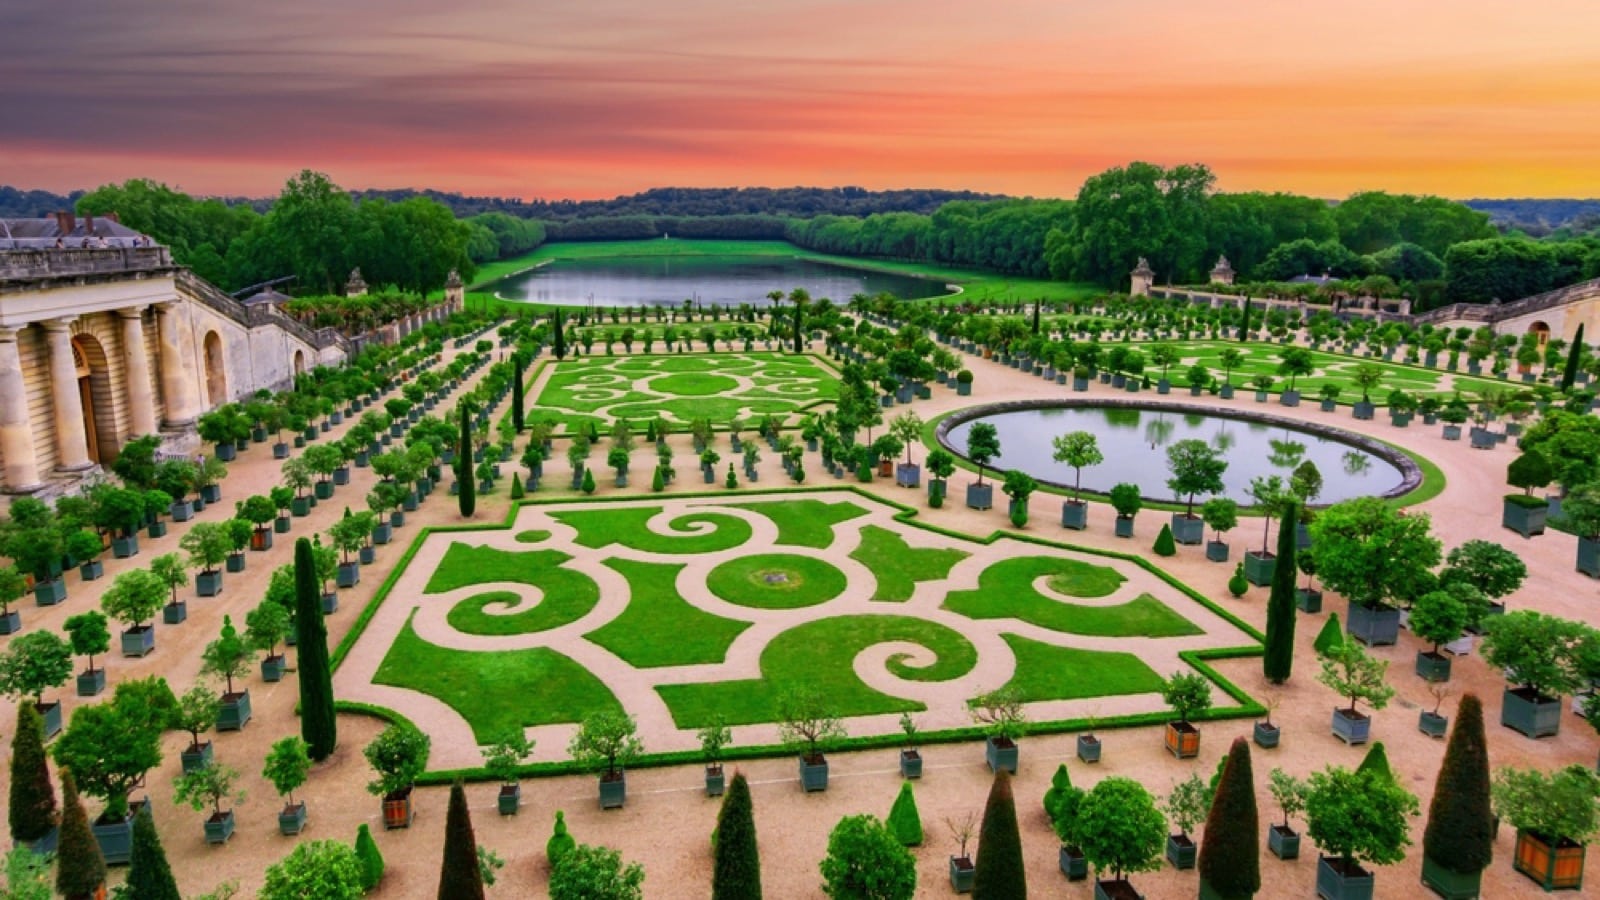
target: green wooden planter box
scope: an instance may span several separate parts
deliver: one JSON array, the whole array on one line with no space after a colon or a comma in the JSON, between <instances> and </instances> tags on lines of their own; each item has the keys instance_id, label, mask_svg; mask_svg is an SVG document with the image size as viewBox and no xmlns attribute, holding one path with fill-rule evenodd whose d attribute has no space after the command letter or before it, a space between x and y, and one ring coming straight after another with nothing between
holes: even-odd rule
<instances>
[{"instance_id":1,"label":"green wooden planter box","mask_svg":"<svg viewBox=\"0 0 1600 900\"><path fill-rule=\"evenodd\" d=\"M1123 538L1130 538L1134 537L1134 518L1119 516L1115 519L1114 526L1114 531L1116 537Z\"/></svg>"},{"instance_id":2,"label":"green wooden planter box","mask_svg":"<svg viewBox=\"0 0 1600 900\"><path fill-rule=\"evenodd\" d=\"M1434 891L1437 895L1445 900L1476 900L1480 897L1482 872L1458 873L1435 862L1424 854L1422 868L1422 883Z\"/></svg>"},{"instance_id":3,"label":"green wooden planter box","mask_svg":"<svg viewBox=\"0 0 1600 900\"><path fill-rule=\"evenodd\" d=\"M131 857L133 818L137 810L131 807L129 815L125 820L108 822L97 819L92 826L92 831L103 858L108 865L126 865Z\"/></svg>"},{"instance_id":4,"label":"green wooden planter box","mask_svg":"<svg viewBox=\"0 0 1600 900\"><path fill-rule=\"evenodd\" d=\"M1600 578L1600 540L1579 537L1577 542L1576 563L1576 570L1592 578Z\"/></svg>"},{"instance_id":5,"label":"green wooden planter box","mask_svg":"<svg viewBox=\"0 0 1600 900\"><path fill-rule=\"evenodd\" d=\"M519 784L507 784L501 786L497 796L497 809L500 815L504 816L517 814L520 805L521 789Z\"/></svg>"},{"instance_id":6,"label":"green wooden planter box","mask_svg":"<svg viewBox=\"0 0 1600 900\"><path fill-rule=\"evenodd\" d=\"M1061 847L1058 852L1058 866L1063 874L1072 882L1086 880L1088 873L1088 866L1086 857L1079 851L1073 848Z\"/></svg>"},{"instance_id":7,"label":"green wooden planter box","mask_svg":"<svg viewBox=\"0 0 1600 900\"><path fill-rule=\"evenodd\" d=\"M263 657L260 664L260 669L264 682L273 683L281 680L286 668L286 657L281 654Z\"/></svg>"},{"instance_id":8,"label":"green wooden planter box","mask_svg":"<svg viewBox=\"0 0 1600 900\"><path fill-rule=\"evenodd\" d=\"M142 657L153 651L155 643L155 632L153 626L146 625L134 627L122 632L120 636L122 655L126 657Z\"/></svg>"},{"instance_id":9,"label":"green wooden planter box","mask_svg":"<svg viewBox=\"0 0 1600 900\"><path fill-rule=\"evenodd\" d=\"M1087 528L1087 518L1088 504L1080 502L1063 501L1061 512L1061 525L1066 528L1076 530L1083 530Z\"/></svg>"},{"instance_id":10,"label":"green wooden planter box","mask_svg":"<svg viewBox=\"0 0 1600 900\"><path fill-rule=\"evenodd\" d=\"M805 792L818 792L827 790L829 770L827 760L819 755L816 762L808 762L803 756L799 758L798 762L801 785Z\"/></svg>"},{"instance_id":11,"label":"green wooden planter box","mask_svg":"<svg viewBox=\"0 0 1600 900\"><path fill-rule=\"evenodd\" d=\"M1166 844L1166 858L1179 870L1194 869L1198 849L1196 844L1185 835L1169 835Z\"/></svg>"},{"instance_id":12,"label":"green wooden planter box","mask_svg":"<svg viewBox=\"0 0 1600 900\"><path fill-rule=\"evenodd\" d=\"M1525 688L1508 688L1503 692L1501 724L1532 738L1553 736L1559 733L1562 705L1559 698L1543 697Z\"/></svg>"},{"instance_id":13,"label":"green wooden planter box","mask_svg":"<svg viewBox=\"0 0 1600 900\"><path fill-rule=\"evenodd\" d=\"M706 796L711 797L721 796L725 793L726 777L723 768L719 765L707 765L704 774Z\"/></svg>"},{"instance_id":14,"label":"green wooden planter box","mask_svg":"<svg viewBox=\"0 0 1600 900\"><path fill-rule=\"evenodd\" d=\"M1087 763L1097 763L1101 757L1102 743L1095 735L1078 735L1076 739L1076 754L1080 761Z\"/></svg>"},{"instance_id":15,"label":"green wooden planter box","mask_svg":"<svg viewBox=\"0 0 1600 900\"><path fill-rule=\"evenodd\" d=\"M218 708L217 731L232 731L241 730L250 719L252 714L249 690L222 695Z\"/></svg>"},{"instance_id":16,"label":"green wooden planter box","mask_svg":"<svg viewBox=\"0 0 1600 900\"><path fill-rule=\"evenodd\" d=\"M952 889L959 894L966 894L972 891L975 879L975 866L971 858L951 856L949 860L949 872Z\"/></svg>"},{"instance_id":17,"label":"green wooden planter box","mask_svg":"<svg viewBox=\"0 0 1600 900\"><path fill-rule=\"evenodd\" d=\"M1269 852L1281 860L1290 860L1298 858L1300 849L1301 836L1292 829L1281 825L1270 825L1267 831Z\"/></svg>"},{"instance_id":18,"label":"green wooden planter box","mask_svg":"<svg viewBox=\"0 0 1600 900\"><path fill-rule=\"evenodd\" d=\"M1279 746L1281 735L1281 730L1278 726L1256 721L1253 726L1252 736L1255 743L1265 749L1271 749Z\"/></svg>"},{"instance_id":19,"label":"green wooden planter box","mask_svg":"<svg viewBox=\"0 0 1600 900\"><path fill-rule=\"evenodd\" d=\"M66 599L67 595L64 579L59 576L53 579L38 581L33 590L37 606L44 607L53 606L62 602Z\"/></svg>"},{"instance_id":20,"label":"green wooden planter box","mask_svg":"<svg viewBox=\"0 0 1600 900\"><path fill-rule=\"evenodd\" d=\"M1416 654L1415 669L1417 675L1427 681L1436 682L1448 681L1451 673L1451 661L1449 657L1442 654L1435 654L1429 651L1420 651Z\"/></svg>"},{"instance_id":21,"label":"green wooden planter box","mask_svg":"<svg viewBox=\"0 0 1600 900\"><path fill-rule=\"evenodd\" d=\"M1276 556L1270 553L1263 555L1257 551L1249 551L1244 554L1243 558L1245 578L1253 585L1260 586L1270 586L1276 566Z\"/></svg>"},{"instance_id":22,"label":"green wooden planter box","mask_svg":"<svg viewBox=\"0 0 1600 900\"><path fill-rule=\"evenodd\" d=\"M1344 707L1332 711L1331 728L1333 734L1348 745L1357 745L1366 743L1370 738L1371 717L1358 713L1352 716Z\"/></svg>"},{"instance_id":23,"label":"green wooden planter box","mask_svg":"<svg viewBox=\"0 0 1600 900\"><path fill-rule=\"evenodd\" d=\"M214 845L226 843L233 833L235 824L233 811L229 810L221 813L213 813L205 823L205 834L207 843Z\"/></svg>"},{"instance_id":24,"label":"green wooden planter box","mask_svg":"<svg viewBox=\"0 0 1600 900\"><path fill-rule=\"evenodd\" d=\"M1297 588L1295 594L1297 607L1302 611L1308 613L1317 613L1321 611L1322 605L1322 594L1320 590Z\"/></svg>"},{"instance_id":25,"label":"green wooden planter box","mask_svg":"<svg viewBox=\"0 0 1600 900\"><path fill-rule=\"evenodd\" d=\"M286 805L280 812L278 818L279 829L281 835L289 836L298 835L303 831L307 818L307 808L305 802L292 805Z\"/></svg>"},{"instance_id":26,"label":"green wooden planter box","mask_svg":"<svg viewBox=\"0 0 1600 900\"><path fill-rule=\"evenodd\" d=\"M223 575L221 571L206 572L202 571L195 576L195 585L197 594L201 597L210 597L219 595L222 591Z\"/></svg>"},{"instance_id":27,"label":"green wooden planter box","mask_svg":"<svg viewBox=\"0 0 1600 900\"><path fill-rule=\"evenodd\" d=\"M1171 520L1171 530L1176 543L1186 545L1198 545L1202 543L1204 530L1204 521L1197 517L1187 517L1180 513L1173 513Z\"/></svg>"},{"instance_id":28,"label":"green wooden planter box","mask_svg":"<svg viewBox=\"0 0 1600 900\"><path fill-rule=\"evenodd\" d=\"M225 560L225 571L231 573L237 573L245 571L246 567L246 559L243 553L228 554Z\"/></svg>"},{"instance_id":29,"label":"green wooden planter box","mask_svg":"<svg viewBox=\"0 0 1600 900\"><path fill-rule=\"evenodd\" d=\"M174 625L183 623L187 618L187 605L185 600L164 605L162 611L164 624Z\"/></svg>"},{"instance_id":30,"label":"green wooden planter box","mask_svg":"<svg viewBox=\"0 0 1600 900\"><path fill-rule=\"evenodd\" d=\"M968 484L966 491L966 503L969 508L977 510L987 510L993 507L993 486L989 484L980 485L976 484Z\"/></svg>"},{"instance_id":31,"label":"green wooden planter box","mask_svg":"<svg viewBox=\"0 0 1600 900\"><path fill-rule=\"evenodd\" d=\"M97 696L104 691L107 681L106 671L102 668L79 673L76 678L76 685L77 695L81 697Z\"/></svg>"},{"instance_id":32,"label":"green wooden planter box","mask_svg":"<svg viewBox=\"0 0 1600 900\"><path fill-rule=\"evenodd\" d=\"M613 779L608 780L603 776L599 782L599 802L601 810L620 808L624 806L626 798L626 787L625 772L619 770Z\"/></svg>"},{"instance_id":33,"label":"green wooden planter box","mask_svg":"<svg viewBox=\"0 0 1600 900\"><path fill-rule=\"evenodd\" d=\"M1125 879L1103 879L1095 881L1094 896L1095 900L1144 900L1144 895L1135 890L1130 882Z\"/></svg>"},{"instance_id":34,"label":"green wooden planter box","mask_svg":"<svg viewBox=\"0 0 1600 900\"><path fill-rule=\"evenodd\" d=\"M991 771L996 772L1003 769L1014 775L1018 772L1020 749L1015 742L1008 738L990 737L986 739L985 752L986 761Z\"/></svg>"},{"instance_id":35,"label":"green wooden planter box","mask_svg":"<svg viewBox=\"0 0 1600 900\"><path fill-rule=\"evenodd\" d=\"M1348 634L1370 646L1393 645L1398 639L1400 613L1398 609L1386 607L1370 607L1352 602L1347 605L1346 629Z\"/></svg>"},{"instance_id":36,"label":"green wooden planter box","mask_svg":"<svg viewBox=\"0 0 1600 900\"><path fill-rule=\"evenodd\" d=\"M273 533L285 534L290 532L292 525L292 521L290 517L280 515L274 519L273 528Z\"/></svg>"},{"instance_id":37,"label":"green wooden planter box","mask_svg":"<svg viewBox=\"0 0 1600 900\"><path fill-rule=\"evenodd\" d=\"M187 774L197 771L211 764L213 760L214 751L212 742L208 741L192 746L180 752L181 773Z\"/></svg>"},{"instance_id":38,"label":"green wooden planter box","mask_svg":"<svg viewBox=\"0 0 1600 900\"><path fill-rule=\"evenodd\" d=\"M1448 724L1448 717L1424 710L1419 714L1419 731L1433 738L1443 738L1447 732Z\"/></svg>"},{"instance_id":39,"label":"green wooden planter box","mask_svg":"<svg viewBox=\"0 0 1600 900\"><path fill-rule=\"evenodd\" d=\"M1372 873L1353 865L1354 871L1346 872L1340 860L1322 856L1318 862L1316 880L1317 897L1321 900L1373 900L1375 879Z\"/></svg>"},{"instance_id":40,"label":"green wooden planter box","mask_svg":"<svg viewBox=\"0 0 1600 900\"><path fill-rule=\"evenodd\" d=\"M1222 563L1228 561L1231 553L1230 545L1224 542L1214 540L1206 542L1205 553L1208 560L1213 562Z\"/></svg>"},{"instance_id":41,"label":"green wooden planter box","mask_svg":"<svg viewBox=\"0 0 1600 900\"><path fill-rule=\"evenodd\" d=\"M1516 532L1525 538L1544 534L1549 504L1541 501L1537 506L1525 505L1508 497L1503 501L1502 526Z\"/></svg>"}]
</instances>

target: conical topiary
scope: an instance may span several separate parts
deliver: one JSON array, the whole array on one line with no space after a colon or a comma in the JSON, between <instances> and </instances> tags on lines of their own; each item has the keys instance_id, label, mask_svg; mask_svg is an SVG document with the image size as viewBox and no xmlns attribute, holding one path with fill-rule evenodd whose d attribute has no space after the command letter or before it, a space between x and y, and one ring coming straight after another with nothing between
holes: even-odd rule
<instances>
[{"instance_id":1,"label":"conical topiary","mask_svg":"<svg viewBox=\"0 0 1600 900\"><path fill-rule=\"evenodd\" d=\"M1494 837L1490 796L1490 775L1481 704L1475 694L1467 693L1462 696L1436 783L1423 840L1424 854L1429 861L1453 872L1465 875L1481 872L1492 861Z\"/></svg>"},{"instance_id":2,"label":"conical topiary","mask_svg":"<svg viewBox=\"0 0 1600 900\"><path fill-rule=\"evenodd\" d=\"M586 468L581 483L581 490L586 495L592 495L596 489L596 483L591 469Z\"/></svg>"},{"instance_id":3,"label":"conical topiary","mask_svg":"<svg viewBox=\"0 0 1600 900\"><path fill-rule=\"evenodd\" d=\"M661 467L657 466L654 471L651 487L653 492L662 492L665 487L665 481L663 471Z\"/></svg>"},{"instance_id":4,"label":"conical topiary","mask_svg":"<svg viewBox=\"0 0 1600 900\"><path fill-rule=\"evenodd\" d=\"M80 800L70 771L63 769L60 775L62 786L62 816L57 851L56 890L67 900L80 900L94 896L104 884L106 876L105 863L89 824L86 812Z\"/></svg>"},{"instance_id":5,"label":"conical topiary","mask_svg":"<svg viewBox=\"0 0 1600 900\"><path fill-rule=\"evenodd\" d=\"M1248 582L1245 576L1242 562L1236 564L1236 568L1233 574L1227 583L1228 591L1236 598L1244 596L1248 589Z\"/></svg>"},{"instance_id":6,"label":"conical topiary","mask_svg":"<svg viewBox=\"0 0 1600 900\"><path fill-rule=\"evenodd\" d=\"M514 472L509 494L509 498L513 500L523 499L525 495L525 490L520 478L520 474Z\"/></svg>"},{"instance_id":7,"label":"conical topiary","mask_svg":"<svg viewBox=\"0 0 1600 900\"><path fill-rule=\"evenodd\" d=\"M385 869L385 863L366 823L359 826L353 850L361 867L361 884L364 892L371 892L381 882Z\"/></svg>"},{"instance_id":8,"label":"conical topiary","mask_svg":"<svg viewBox=\"0 0 1600 900\"><path fill-rule=\"evenodd\" d=\"M1069 772L1065 763L1061 763L1052 777L1051 786L1046 792L1043 799L1043 805L1049 819L1054 822L1060 817L1060 803L1073 788Z\"/></svg>"},{"instance_id":9,"label":"conical topiary","mask_svg":"<svg viewBox=\"0 0 1600 900\"><path fill-rule=\"evenodd\" d=\"M1345 641L1344 632L1337 613L1332 613L1318 634L1313 646L1315 651L1320 655L1325 655L1339 648Z\"/></svg>"},{"instance_id":10,"label":"conical topiary","mask_svg":"<svg viewBox=\"0 0 1600 900\"><path fill-rule=\"evenodd\" d=\"M308 745L308 753L313 760L325 760L335 749L337 738L336 716L331 681L331 670L327 646L327 633L321 603L321 583L317 573L312 544L305 537L296 541L294 560L299 689L302 736Z\"/></svg>"},{"instance_id":11,"label":"conical topiary","mask_svg":"<svg viewBox=\"0 0 1600 900\"><path fill-rule=\"evenodd\" d=\"M1155 554L1164 557L1170 557L1176 555L1177 551L1175 540L1169 524L1163 524L1153 547Z\"/></svg>"},{"instance_id":12,"label":"conical topiary","mask_svg":"<svg viewBox=\"0 0 1600 900\"><path fill-rule=\"evenodd\" d=\"M735 773L719 812L715 831L712 900L759 900L762 896L759 854L753 817L753 806L746 779L741 773ZM558 827L564 827L558 818Z\"/></svg>"},{"instance_id":13,"label":"conical topiary","mask_svg":"<svg viewBox=\"0 0 1600 900\"><path fill-rule=\"evenodd\" d=\"M138 812L133 827L129 870L126 883L129 896L142 900L182 900L159 837L148 803Z\"/></svg>"},{"instance_id":14,"label":"conical topiary","mask_svg":"<svg viewBox=\"0 0 1600 900\"><path fill-rule=\"evenodd\" d=\"M978 855L975 866L973 900L1014 900L1026 897L1026 878L1009 771L1002 768L996 771L980 828Z\"/></svg>"},{"instance_id":15,"label":"conical topiary","mask_svg":"<svg viewBox=\"0 0 1600 900\"><path fill-rule=\"evenodd\" d=\"M910 780L903 781L886 823L891 833L903 844L909 847L919 846L923 839L923 831Z\"/></svg>"},{"instance_id":16,"label":"conical topiary","mask_svg":"<svg viewBox=\"0 0 1600 900\"><path fill-rule=\"evenodd\" d=\"M9 791L9 828L14 841L25 844L44 839L59 822L54 789L50 779L44 743L43 719L32 702L18 702L17 728L12 741L11 780Z\"/></svg>"},{"instance_id":17,"label":"conical topiary","mask_svg":"<svg viewBox=\"0 0 1600 900\"><path fill-rule=\"evenodd\" d=\"M471 411L469 403L462 403L460 414L460 435L457 450L458 468L457 472L458 492L458 511L463 518L470 518L474 516L476 507L476 484L472 467L472 452Z\"/></svg>"},{"instance_id":18,"label":"conical topiary","mask_svg":"<svg viewBox=\"0 0 1600 900\"><path fill-rule=\"evenodd\" d=\"M546 853L551 869L555 868L563 857L576 846L576 841L568 832L564 819L564 811L556 810L553 832L546 845Z\"/></svg>"},{"instance_id":19,"label":"conical topiary","mask_svg":"<svg viewBox=\"0 0 1600 900\"><path fill-rule=\"evenodd\" d=\"M445 842L437 897L441 900L483 900L485 895L478 859L478 850L462 783L457 780L452 786L447 815Z\"/></svg>"},{"instance_id":20,"label":"conical topiary","mask_svg":"<svg viewBox=\"0 0 1600 900\"><path fill-rule=\"evenodd\" d=\"M1258 815L1249 745L1243 738L1236 738L1231 747L1207 817L1198 859L1202 895L1225 900L1250 900L1260 888Z\"/></svg>"},{"instance_id":21,"label":"conical topiary","mask_svg":"<svg viewBox=\"0 0 1600 900\"><path fill-rule=\"evenodd\" d=\"M1394 775L1388 759L1385 747L1382 741L1376 741L1371 746L1357 769L1358 773L1370 771L1379 772L1387 776L1390 780L1394 780Z\"/></svg>"},{"instance_id":22,"label":"conical topiary","mask_svg":"<svg viewBox=\"0 0 1600 900\"><path fill-rule=\"evenodd\" d=\"M1268 602L1265 648L1263 659L1263 672L1268 681L1274 684L1282 684L1288 680L1292 671L1296 618L1295 587L1297 540L1295 526L1298 520L1297 506L1289 502L1280 522L1278 546Z\"/></svg>"}]
</instances>

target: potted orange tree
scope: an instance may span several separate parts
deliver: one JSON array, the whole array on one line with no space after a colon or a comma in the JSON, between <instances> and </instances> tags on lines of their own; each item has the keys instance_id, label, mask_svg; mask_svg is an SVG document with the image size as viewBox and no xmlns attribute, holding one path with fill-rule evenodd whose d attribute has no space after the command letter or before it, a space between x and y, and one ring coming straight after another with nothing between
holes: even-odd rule
<instances>
[{"instance_id":1,"label":"potted orange tree","mask_svg":"<svg viewBox=\"0 0 1600 900\"><path fill-rule=\"evenodd\" d=\"M829 770L825 752L828 747L845 736L845 730L837 717L830 712L825 697L815 687L804 685L787 690L779 700L779 734L784 745L797 753L801 785L806 792L825 791L827 787Z\"/></svg>"},{"instance_id":2,"label":"potted orange tree","mask_svg":"<svg viewBox=\"0 0 1600 900\"><path fill-rule=\"evenodd\" d=\"M1161 691L1164 700L1178 717L1176 721L1168 721L1165 730L1165 743L1167 750L1179 759L1195 757L1199 753L1200 735L1198 728L1189 722L1191 716L1209 710L1212 704L1211 686L1205 677L1198 674L1176 672L1164 681Z\"/></svg>"},{"instance_id":3,"label":"potted orange tree","mask_svg":"<svg viewBox=\"0 0 1600 900\"><path fill-rule=\"evenodd\" d=\"M1505 768L1496 773L1491 790L1496 812L1518 830L1512 866L1547 890L1581 890L1587 843L1600 829L1600 778L1586 766L1574 764L1553 773Z\"/></svg>"},{"instance_id":4,"label":"potted orange tree","mask_svg":"<svg viewBox=\"0 0 1600 900\"><path fill-rule=\"evenodd\" d=\"M285 799L285 804L278 816L280 835L298 835L303 830L307 817L307 807L304 801L296 803L292 793L306 782L311 765L307 743L299 736L288 736L273 743L266 757L262 775L272 784L279 795Z\"/></svg>"},{"instance_id":5,"label":"potted orange tree","mask_svg":"<svg viewBox=\"0 0 1600 900\"><path fill-rule=\"evenodd\" d=\"M431 742L428 736L409 723L397 723L388 727L364 749L364 754L379 777L367 784L368 791L382 798L385 829L408 828L413 818L412 795L415 780L425 769Z\"/></svg>"},{"instance_id":6,"label":"potted orange tree","mask_svg":"<svg viewBox=\"0 0 1600 900\"><path fill-rule=\"evenodd\" d=\"M520 805L520 784L518 780L518 769L533 752L534 742L528 740L519 729L494 743L484 752L485 770L502 783L497 796L497 809L501 815L515 815Z\"/></svg>"},{"instance_id":7,"label":"potted orange tree","mask_svg":"<svg viewBox=\"0 0 1600 900\"><path fill-rule=\"evenodd\" d=\"M626 798L625 767L643 751L643 744L636 735L636 724L634 718L620 711L605 710L592 713L585 717L567 749L574 759L585 767L599 771L599 785L600 805L602 809L622 808Z\"/></svg>"},{"instance_id":8,"label":"potted orange tree","mask_svg":"<svg viewBox=\"0 0 1600 900\"><path fill-rule=\"evenodd\" d=\"M987 735L985 750L986 761L991 771L1006 770L1013 774L1017 772L1020 752L1016 741L1021 735L1027 720L1020 694L1013 688L1003 687L971 697L967 702L972 719L984 727Z\"/></svg>"}]
</instances>

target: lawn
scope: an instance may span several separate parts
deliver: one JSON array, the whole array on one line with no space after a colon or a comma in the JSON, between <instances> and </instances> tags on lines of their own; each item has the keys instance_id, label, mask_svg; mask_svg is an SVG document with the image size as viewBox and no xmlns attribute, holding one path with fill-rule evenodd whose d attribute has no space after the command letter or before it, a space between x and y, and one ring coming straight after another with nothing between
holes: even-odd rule
<instances>
[{"instance_id":1,"label":"lawn","mask_svg":"<svg viewBox=\"0 0 1600 900\"><path fill-rule=\"evenodd\" d=\"M1458 389L1470 396L1473 392L1504 384L1494 379L1453 374L1452 389L1444 389L1444 378L1452 374L1445 371L1321 351L1310 351L1316 368L1313 374L1296 378L1295 387L1308 401L1316 399L1324 385L1333 384L1340 388L1339 402L1347 404L1360 400L1361 393L1353 378L1356 367L1367 363L1382 370L1383 380L1369 393L1373 403L1384 405L1391 390L1398 389L1421 396L1431 395L1446 398ZM1288 387L1288 378L1277 374L1282 347L1268 344L1212 341L1172 342L1182 360L1170 368L1169 379L1175 387L1188 388L1187 368L1196 363L1206 366L1212 377L1219 380L1225 377L1219 357L1227 349L1239 350L1244 356L1243 364L1231 372L1231 381L1238 393L1252 391L1251 378L1263 374L1271 375L1275 380L1269 391L1276 394ZM1146 354L1146 373L1154 380L1161 376L1161 368L1150 365L1148 358L1150 343L1133 344Z\"/></svg>"},{"instance_id":2,"label":"lawn","mask_svg":"<svg viewBox=\"0 0 1600 900\"><path fill-rule=\"evenodd\" d=\"M707 578L707 588L712 594L729 603L756 609L798 609L823 604L839 596L847 586L846 575L836 567L819 559L793 554L756 554L725 562L712 569Z\"/></svg>"},{"instance_id":3,"label":"lawn","mask_svg":"<svg viewBox=\"0 0 1600 900\"><path fill-rule=\"evenodd\" d=\"M630 593L629 602L622 614L584 637L638 668L651 668L719 663L723 661L729 646L750 625L708 613L693 606L679 594L675 584L683 564L646 563L613 558L605 563L628 580Z\"/></svg>"},{"instance_id":4,"label":"lawn","mask_svg":"<svg viewBox=\"0 0 1600 900\"><path fill-rule=\"evenodd\" d=\"M731 549L742 546L751 540L751 526L742 519L723 513L696 511L685 512L671 518L668 527L678 534L662 535L650 530L646 523L662 512L663 506L551 511L552 518L577 530L576 543L584 547L596 549L617 545L630 549L654 553L679 554L699 554Z\"/></svg>"},{"instance_id":5,"label":"lawn","mask_svg":"<svg viewBox=\"0 0 1600 900\"><path fill-rule=\"evenodd\" d=\"M973 619L1014 619L1066 634L1094 636L1140 636L1169 637L1199 634L1203 631L1156 598L1146 593L1128 602L1110 606L1094 606L1066 603L1038 592L1033 581L1046 576L1053 588L1069 595L1087 598L1107 596L1123 582L1123 577L1112 569L1054 557L1019 557L990 566L979 575L979 589L949 593L942 607Z\"/></svg>"},{"instance_id":6,"label":"lawn","mask_svg":"<svg viewBox=\"0 0 1600 900\"><path fill-rule=\"evenodd\" d=\"M848 502L829 503L812 499L792 499L778 502L746 504L742 508L757 512L774 522L778 528L777 544L822 549L829 547L834 539L834 525L866 514L866 509Z\"/></svg>"},{"instance_id":7,"label":"lawn","mask_svg":"<svg viewBox=\"0 0 1600 900\"><path fill-rule=\"evenodd\" d=\"M876 580L876 588L871 600L879 602L904 602L912 597L916 582L943 580L952 567L970 554L956 549L912 548L898 533L875 526L866 526L862 529L860 545L850 556L867 567Z\"/></svg>"},{"instance_id":8,"label":"lawn","mask_svg":"<svg viewBox=\"0 0 1600 900\"><path fill-rule=\"evenodd\" d=\"M514 614L498 611L518 604L518 595L503 591L482 593L460 601L446 614L449 626L465 634L484 635L522 634L551 629L576 621L588 613L599 600L599 588L590 577L561 565L573 557L555 550L510 552L491 547L454 543L428 583L427 592L438 593L472 585L499 582L514 582L538 588L543 595L534 607Z\"/></svg>"},{"instance_id":9,"label":"lawn","mask_svg":"<svg viewBox=\"0 0 1600 900\"><path fill-rule=\"evenodd\" d=\"M417 635L408 621L382 661L373 681L378 684L408 689L437 698L459 713L471 725L476 741L486 744L526 727L581 721L584 716L594 711L621 710L620 703L601 680L563 654L546 647L484 653L459 650L432 645Z\"/></svg>"},{"instance_id":10,"label":"lawn","mask_svg":"<svg viewBox=\"0 0 1600 900\"><path fill-rule=\"evenodd\" d=\"M771 414L790 427L798 423L800 413L836 401L839 384L833 374L810 357L755 352L738 354L589 357L559 362L539 394L531 418L552 420L568 432L593 425L604 432L616 420L628 420L643 434L646 422L659 417L680 433L696 418L709 418L716 427L725 428L736 418L752 429L755 420Z\"/></svg>"},{"instance_id":11,"label":"lawn","mask_svg":"<svg viewBox=\"0 0 1600 900\"><path fill-rule=\"evenodd\" d=\"M1024 701L1074 700L1094 697L1158 692L1163 684L1163 678L1134 654L1061 647L1012 634L1003 634L1003 638L1016 656L1016 670L1006 687L1015 689Z\"/></svg>"}]
</instances>

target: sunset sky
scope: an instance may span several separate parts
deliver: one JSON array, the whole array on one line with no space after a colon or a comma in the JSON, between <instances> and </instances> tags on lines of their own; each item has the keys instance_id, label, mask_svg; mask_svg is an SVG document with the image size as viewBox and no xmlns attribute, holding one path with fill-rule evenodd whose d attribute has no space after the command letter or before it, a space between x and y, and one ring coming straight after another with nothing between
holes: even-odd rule
<instances>
[{"instance_id":1,"label":"sunset sky","mask_svg":"<svg viewBox=\"0 0 1600 900\"><path fill-rule=\"evenodd\" d=\"M1350 0L1318 4L1175 0L968 0L684 0L675 4L617 0L271 0L54 0L7 3L0 13L0 184L61 191L148 176L197 194L272 195L301 167L325 171L344 187L420 187L529 198L599 198L660 186L858 185L870 188L933 187L1073 197L1086 175L1132 160L1208 163L1223 190L1285 190L1335 198L1369 187L1464 197L1600 196L1600 1Z\"/></svg>"}]
</instances>

